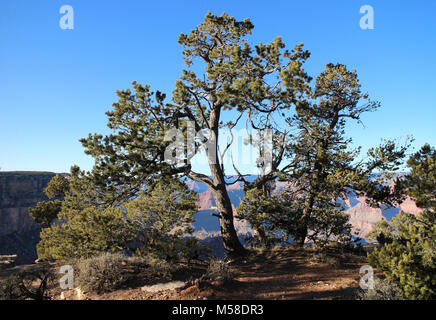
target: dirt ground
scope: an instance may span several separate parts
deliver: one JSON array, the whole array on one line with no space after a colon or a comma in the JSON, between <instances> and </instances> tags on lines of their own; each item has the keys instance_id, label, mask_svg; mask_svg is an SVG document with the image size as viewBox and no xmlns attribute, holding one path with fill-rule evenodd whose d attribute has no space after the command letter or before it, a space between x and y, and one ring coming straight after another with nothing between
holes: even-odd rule
<instances>
[{"instance_id":1,"label":"dirt ground","mask_svg":"<svg viewBox=\"0 0 436 320\"><path fill-rule=\"evenodd\" d=\"M288 248L275 249L268 251L255 251L242 260L229 262L232 272L235 276L234 280L225 284L214 282L201 282L195 281L207 268L207 263L198 263L191 266L192 275L180 274L174 279L186 281L186 285L180 289L162 291L157 293L143 292L140 285L100 295L92 294L84 294L80 299L99 300L226 300L235 299L248 300L263 299L274 300L278 299L299 300L350 300L355 298L359 286L360 276L359 271L361 266L366 264L366 257L350 254L339 254L331 256L328 260L322 259L315 259L312 251L306 249ZM49 290L50 297L55 300L64 299L78 299L77 290L62 291L57 286Z\"/></svg>"}]
</instances>

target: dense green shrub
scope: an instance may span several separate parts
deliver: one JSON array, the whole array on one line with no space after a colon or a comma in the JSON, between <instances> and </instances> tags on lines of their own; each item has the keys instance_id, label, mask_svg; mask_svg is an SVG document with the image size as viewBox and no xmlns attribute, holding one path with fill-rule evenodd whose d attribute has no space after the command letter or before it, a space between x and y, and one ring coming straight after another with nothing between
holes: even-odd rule
<instances>
[{"instance_id":1,"label":"dense green shrub","mask_svg":"<svg viewBox=\"0 0 436 320\"><path fill-rule=\"evenodd\" d=\"M387 280L395 282L400 287L405 298L410 299L434 299L436 295L436 175L436 150L427 144L408 160L407 164L411 170L399 184L407 189L407 194L414 200L419 207L423 208L423 212L416 216L401 212L389 222L385 221L380 221L370 235L378 241L381 246L368 253L369 262L386 276Z\"/></svg>"},{"instance_id":2,"label":"dense green shrub","mask_svg":"<svg viewBox=\"0 0 436 320\"><path fill-rule=\"evenodd\" d=\"M149 256L162 259L173 260L179 259L188 250L193 241L184 240L184 236L192 232L191 224L197 209L195 202L197 198L195 192L189 191L185 184L177 180L159 180L151 185L144 191L139 192L136 198L125 202L115 207L102 207L94 205L79 205L78 195L74 194L67 195L58 216L59 223L54 223L49 227L43 229L41 233L41 240L37 248L39 259L54 259L60 262L67 262L72 259L85 258L91 258L103 252L122 253L128 251L133 252L138 255Z\"/></svg>"},{"instance_id":3,"label":"dense green shrub","mask_svg":"<svg viewBox=\"0 0 436 320\"><path fill-rule=\"evenodd\" d=\"M383 222L378 224L373 233L379 239L383 239L384 242L381 248L376 248L367 254L370 264L385 274L387 280L392 281L398 284L403 292L403 295L408 299L428 299L436 297L436 225L424 213L417 217L401 212L389 223Z\"/></svg>"},{"instance_id":4,"label":"dense green shrub","mask_svg":"<svg viewBox=\"0 0 436 320\"><path fill-rule=\"evenodd\" d=\"M61 224L53 224L51 227L42 229L40 236L41 240L37 246L38 258L43 260L52 258L60 262L67 262L73 259L85 258L90 258L107 251L119 252L127 249L127 244L133 240L132 227L124 218L125 214L121 208L110 208L102 209L95 207L89 207L80 211L72 210L61 211L60 218L65 222Z\"/></svg>"}]
</instances>

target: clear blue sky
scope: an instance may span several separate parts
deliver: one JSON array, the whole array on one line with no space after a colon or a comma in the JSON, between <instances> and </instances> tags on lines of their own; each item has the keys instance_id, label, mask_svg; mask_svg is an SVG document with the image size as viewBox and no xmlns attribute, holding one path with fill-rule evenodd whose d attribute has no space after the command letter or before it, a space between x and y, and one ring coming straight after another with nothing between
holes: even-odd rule
<instances>
[{"instance_id":1,"label":"clear blue sky","mask_svg":"<svg viewBox=\"0 0 436 320\"><path fill-rule=\"evenodd\" d=\"M351 125L348 133L354 137L355 144L366 148L379 143L381 138L394 138L412 134L416 139L415 150L426 142L436 146L436 18L436 1L351 0L261 1L161 1L117 0L111 1L61 0L1 0L0 6L0 170L40 170L67 172L73 163L90 170L93 160L85 155L78 139L87 136L89 132L107 133L105 113L116 100L116 89L129 88L133 79L170 94L184 66L177 38L181 32L188 32L202 21L207 11L217 14L224 12L239 19L250 18L255 26L251 39L253 43L270 41L280 35L290 48L302 41L313 54L306 68L313 76L321 72L325 64L339 62L357 70L365 91L374 99L383 103L380 111L363 116L365 126ZM359 28L360 7L366 4L373 6L375 13L375 30L363 30ZM59 26L61 5L71 5L74 9L74 30L62 30Z\"/></svg>"}]
</instances>

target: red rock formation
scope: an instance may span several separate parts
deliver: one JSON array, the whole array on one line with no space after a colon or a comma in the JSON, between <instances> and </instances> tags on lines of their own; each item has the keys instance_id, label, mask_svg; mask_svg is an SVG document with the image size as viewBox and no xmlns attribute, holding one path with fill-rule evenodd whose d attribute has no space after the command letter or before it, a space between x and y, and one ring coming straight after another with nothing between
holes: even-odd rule
<instances>
[{"instance_id":1,"label":"red rock formation","mask_svg":"<svg viewBox=\"0 0 436 320\"><path fill-rule=\"evenodd\" d=\"M350 194L350 197L344 201L345 208L345 212L350 215L350 223L352 224L354 233L364 239L368 232L372 231L377 222L384 218L389 219L400 210L413 214L417 214L423 210L417 207L414 201L408 198L399 206L394 208L373 208L366 204L366 197L355 197ZM232 204L234 211L234 215L236 216L236 208L239 204L241 199L240 194L243 190L242 182L228 186L229 195L232 200ZM198 202L201 210L213 209L214 204L212 194L209 190L199 193L199 200ZM247 222L235 219L235 225L239 234L245 234L253 231L251 229ZM283 189L289 185L285 182L276 182L276 189ZM198 190L202 189L196 184L191 182L189 185L192 190ZM216 219L212 215L210 219Z\"/></svg>"}]
</instances>

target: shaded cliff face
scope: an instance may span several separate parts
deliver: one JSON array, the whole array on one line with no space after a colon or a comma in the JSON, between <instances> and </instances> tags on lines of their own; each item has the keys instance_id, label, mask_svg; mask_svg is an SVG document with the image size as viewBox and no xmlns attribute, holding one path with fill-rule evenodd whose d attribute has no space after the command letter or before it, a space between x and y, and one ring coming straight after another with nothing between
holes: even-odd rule
<instances>
[{"instance_id":1,"label":"shaded cliff face","mask_svg":"<svg viewBox=\"0 0 436 320\"><path fill-rule=\"evenodd\" d=\"M33 207L40 201L48 200L43 192L49 181L54 177L55 173L43 172L0 172L0 254L18 254L18 264L31 263L37 258L36 253L36 245L39 241L40 226L29 216L28 208Z\"/></svg>"}]
</instances>

